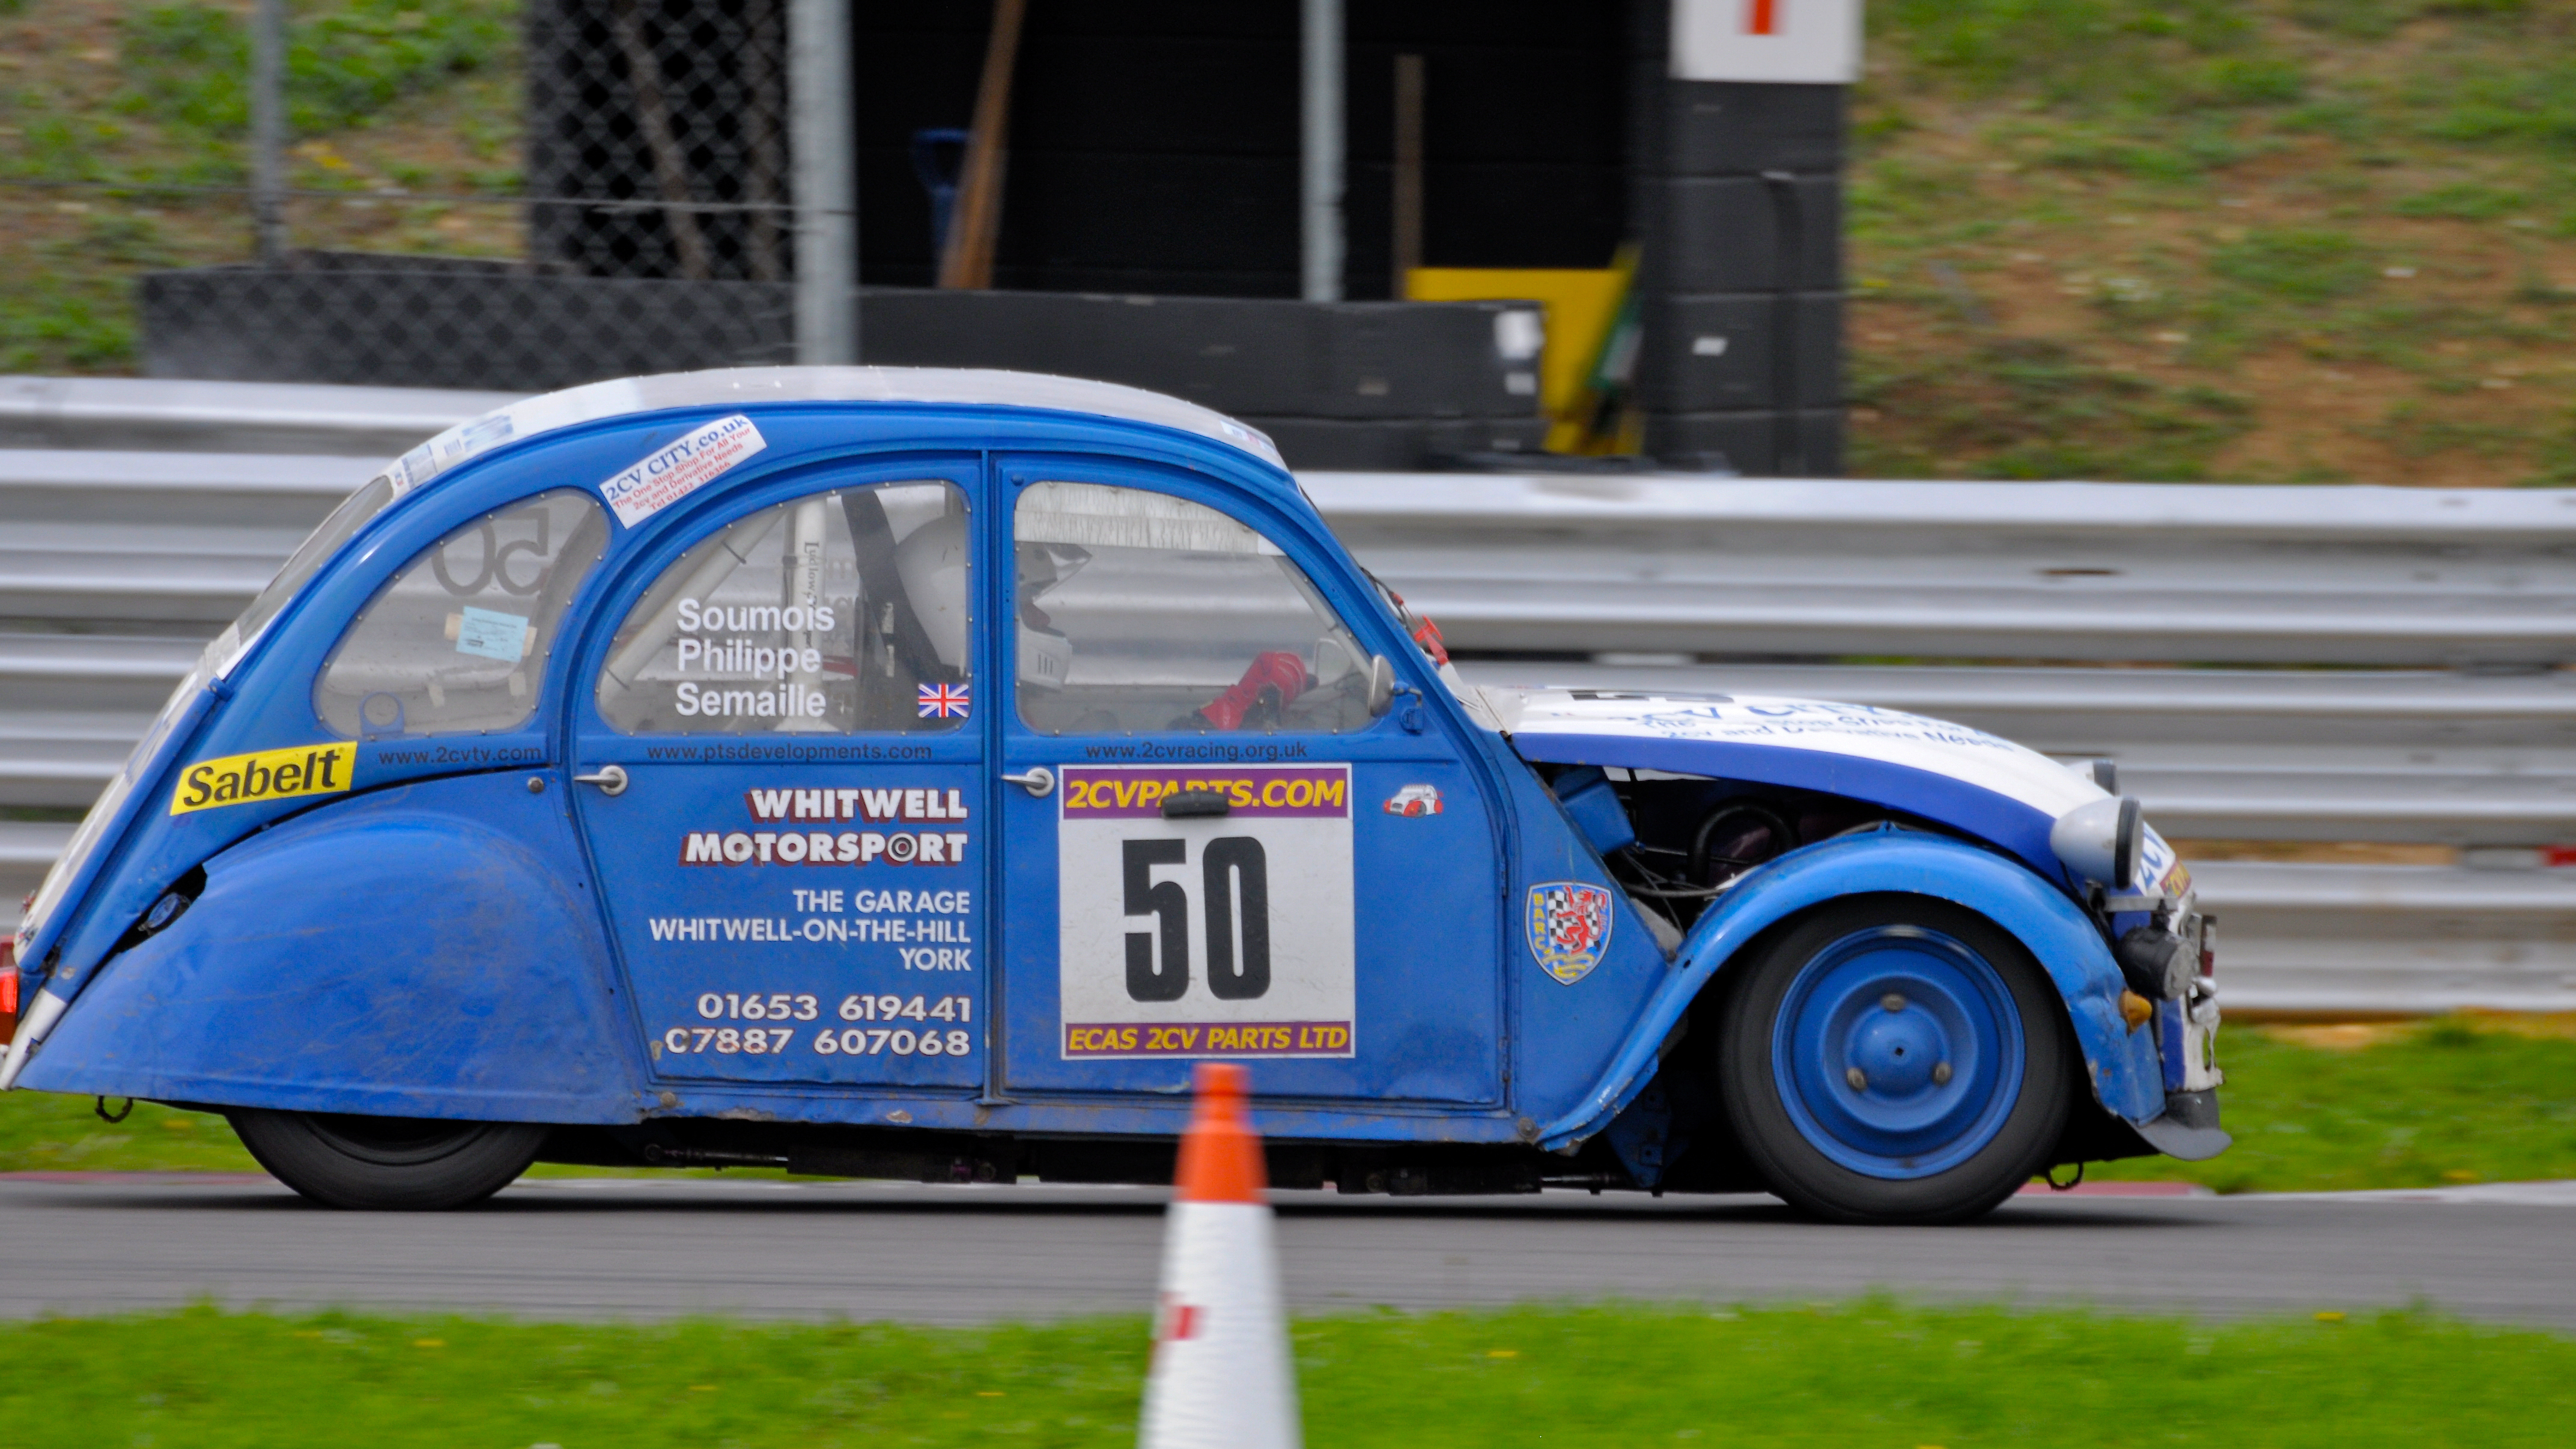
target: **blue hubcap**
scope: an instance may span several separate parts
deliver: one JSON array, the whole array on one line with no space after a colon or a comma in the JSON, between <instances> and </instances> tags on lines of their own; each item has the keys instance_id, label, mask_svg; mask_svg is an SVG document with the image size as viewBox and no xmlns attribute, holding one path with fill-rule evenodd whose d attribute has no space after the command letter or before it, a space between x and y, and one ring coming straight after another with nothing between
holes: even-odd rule
<instances>
[{"instance_id":1,"label":"blue hubcap","mask_svg":"<svg viewBox=\"0 0 2576 1449\"><path fill-rule=\"evenodd\" d=\"M1773 1025L1774 1078L1793 1123L1813 1147L1844 1168L1883 1180L1931 1176L1964 1162L1991 1141L2017 1100L2024 1073L2024 1038L2018 1012L2005 982L1985 958L1954 938L1916 926L1882 925L1846 935L1815 955L1792 982Z\"/></svg>"}]
</instances>

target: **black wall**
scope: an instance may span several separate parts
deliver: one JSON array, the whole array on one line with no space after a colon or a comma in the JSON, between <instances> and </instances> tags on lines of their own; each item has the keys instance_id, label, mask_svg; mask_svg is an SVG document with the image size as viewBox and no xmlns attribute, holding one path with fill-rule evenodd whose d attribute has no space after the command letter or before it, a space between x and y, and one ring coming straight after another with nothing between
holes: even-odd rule
<instances>
[{"instance_id":1,"label":"black wall","mask_svg":"<svg viewBox=\"0 0 2576 1449\"><path fill-rule=\"evenodd\" d=\"M1296 296L1300 272L1298 7L1294 0L1046 0L1031 6L1016 75L996 284L1005 288L1251 297ZM1398 53L1423 54L1426 72L1425 263L1436 266L1605 266L1624 233L1621 7L1541 0L1358 0L1347 11L1346 296L1389 297L1393 72ZM926 0L917 4L860 6L854 43L864 279L873 284L926 285L933 279L928 201L911 168L910 137L919 128L964 126L970 121L991 7L985 0Z\"/></svg>"},{"instance_id":2,"label":"black wall","mask_svg":"<svg viewBox=\"0 0 2576 1449\"><path fill-rule=\"evenodd\" d=\"M1645 417L1645 451L1663 460L1723 462L1742 473L1828 477L1842 471L1842 183L1846 138L1844 87L1687 81L1667 78L1668 11L1662 0L1631 0L1627 210L1643 248L1639 284L1643 333L1635 394Z\"/></svg>"}]
</instances>

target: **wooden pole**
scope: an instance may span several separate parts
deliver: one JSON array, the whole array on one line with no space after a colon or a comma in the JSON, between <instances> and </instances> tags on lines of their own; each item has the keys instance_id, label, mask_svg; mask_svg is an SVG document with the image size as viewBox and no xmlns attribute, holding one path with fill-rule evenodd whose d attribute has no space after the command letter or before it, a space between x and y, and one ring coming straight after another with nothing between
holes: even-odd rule
<instances>
[{"instance_id":1,"label":"wooden pole","mask_svg":"<svg viewBox=\"0 0 2576 1449\"><path fill-rule=\"evenodd\" d=\"M1425 62L1420 54L1400 54L1394 58L1394 148L1392 174L1392 256L1391 297L1400 300L1406 298L1410 271L1423 266Z\"/></svg>"},{"instance_id":2,"label":"wooden pole","mask_svg":"<svg viewBox=\"0 0 2576 1449\"><path fill-rule=\"evenodd\" d=\"M940 269L939 287L982 290L991 288L999 226L1012 78L1027 0L997 0L962 173L960 191Z\"/></svg>"},{"instance_id":3,"label":"wooden pole","mask_svg":"<svg viewBox=\"0 0 2576 1449\"><path fill-rule=\"evenodd\" d=\"M682 277L703 281L711 276L711 255L693 205L685 158L676 139L663 89L659 62L644 34L635 0L618 0L612 11L612 29L625 62L639 126L645 138L665 206L665 219L675 247Z\"/></svg>"}]
</instances>

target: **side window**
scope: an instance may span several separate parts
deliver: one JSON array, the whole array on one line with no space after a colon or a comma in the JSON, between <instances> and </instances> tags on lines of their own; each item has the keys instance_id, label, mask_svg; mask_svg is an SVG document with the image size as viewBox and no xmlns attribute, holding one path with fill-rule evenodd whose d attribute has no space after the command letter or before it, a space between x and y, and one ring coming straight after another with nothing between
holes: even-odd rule
<instances>
[{"instance_id":1,"label":"side window","mask_svg":"<svg viewBox=\"0 0 2576 1449\"><path fill-rule=\"evenodd\" d=\"M316 679L314 708L331 730L350 738L502 731L518 727L530 717L565 607L606 547L604 514L589 493L566 489L543 494L465 525L413 558L349 626Z\"/></svg>"},{"instance_id":2,"label":"side window","mask_svg":"<svg viewBox=\"0 0 2576 1449\"><path fill-rule=\"evenodd\" d=\"M1343 733L1367 728L1367 654L1298 568L1257 531L1209 507L1140 489L1075 482L1036 482L1022 491L1015 513L1018 708L1026 724L1045 733L1244 732Z\"/></svg>"},{"instance_id":3,"label":"side window","mask_svg":"<svg viewBox=\"0 0 2576 1449\"><path fill-rule=\"evenodd\" d=\"M964 493L948 482L931 479L812 494L751 514L700 541L666 569L621 624L597 684L599 712L618 732L695 734L933 732L962 728L970 712L969 534Z\"/></svg>"}]
</instances>

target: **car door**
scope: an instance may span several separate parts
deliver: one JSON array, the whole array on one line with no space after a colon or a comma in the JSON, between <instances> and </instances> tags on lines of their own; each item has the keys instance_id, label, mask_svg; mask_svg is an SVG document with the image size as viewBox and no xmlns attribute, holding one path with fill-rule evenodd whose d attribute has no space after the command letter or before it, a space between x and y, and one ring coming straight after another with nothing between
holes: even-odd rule
<instances>
[{"instance_id":1,"label":"car door","mask_svg":"<svg viewBox=\"0 0 2576 1449\"><path fill-rule=\"evenodd\" d=\"M767 491L655 550L597 620L575 750L580 817L654 1071L662 1079L972 1090L984 1084L986 776L975 679L973 461L946 468L846 472Z\"/></svg>"},{"instance_id":2,"label":"car door","mask_svg":"<svg viewBox=\"0 0 2576 1449\"><path fill-rule=\"evenodd\" d=\"M1177 1091L1195 1058L1253 1059L1263 1096L1484 1106L1500 1102L1499 868L1494 809L1467 745L1416 694L1377 714L1369 706L1371 655L1387 650L1409 689L1440 688L1424 660L1352 584L1346 565L1317 549L1302 564L1253 521L1260 512L1198 481L1134 465L1026 460L1004 465L992 527L1007 542L1012 571L995 603L1014 668L996 718L1006 782L995 803L1004 839L1004 1082L1013 1094ZM1337 605L1315 582L1337 570L1346 598Z\"/></svg>"}]
</instances>

